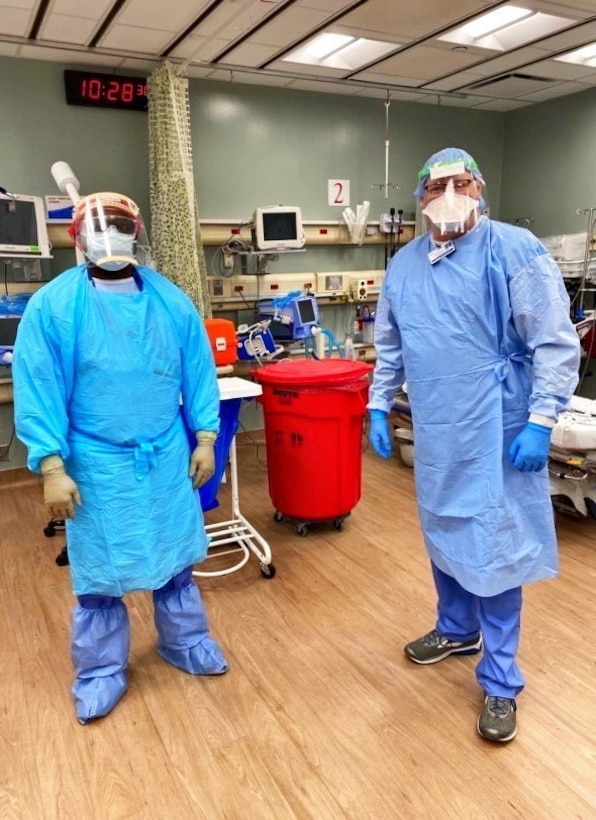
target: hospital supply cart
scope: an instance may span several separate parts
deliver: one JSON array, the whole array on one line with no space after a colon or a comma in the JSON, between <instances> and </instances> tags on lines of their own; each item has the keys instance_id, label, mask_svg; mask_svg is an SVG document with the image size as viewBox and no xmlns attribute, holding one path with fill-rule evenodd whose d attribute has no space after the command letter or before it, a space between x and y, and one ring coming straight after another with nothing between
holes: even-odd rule
<instances>
[{"instance_id":1,"label":"hospital supply cart","mask_svg":"<svg viewBox=\"0 0 596 820\"><path fill-rule=\"evenodd\" d=\"M213 570L203 569L193 571L194 576L207 577L228 575L244 567L253 553L259 562L262 576L269 579L274 577L275 573L269 544L241 513L239 499L236 441L236 431L241 400L261 396L262 386L249 380L236 377L227 377L218 379L220 395L220 433L219 438L224 443L216 457L217 466L220 474L215 476L217 488L221 480L221 473L229 457L232 519L206 525L205 529L210 538L208 552L202 567L210 560L217 559L217 566L221 565L221 559L229 557L231 564L222 569ZM204 507L214 507L210 499L206 500L204 492L201 502Z\"/></svg>"},{"instance_id":2,"label":"hospital supply cart","mask_svg":"<svg viewBox=\"0 0 596 820\"><path fill-rule=\"evenodd\" d=\"M369 374L373 368L372 364L344 359L307 360L299 361L287 360L253 371L253 376L263 385L263 395L256 400L263 405L267 454L269 493L275 509L274 520L294 520L294 533L300 536L307 536L310 524L331 520L338 531L361 497L362 434L368 396Z\"/></svg>"}]
</instances>

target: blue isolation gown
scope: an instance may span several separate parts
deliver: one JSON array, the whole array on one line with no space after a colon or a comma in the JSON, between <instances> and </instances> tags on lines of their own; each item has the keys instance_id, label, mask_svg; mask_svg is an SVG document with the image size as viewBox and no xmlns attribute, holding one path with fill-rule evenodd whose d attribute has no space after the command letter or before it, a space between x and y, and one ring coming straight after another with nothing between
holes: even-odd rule
<instances>
[{"instance_id":1,"label":"blue isolation gown","mask_svg":"<svg viewBox=\"0 0 596 820\"><path fill-rule=\"evenodd\" d=\"M16 430L28 450L28 469L39 473L41 459L53 453L63 457L66 471L78 485L83 504L75 507L75 518L67 522L67 541L74 594L117 596L135 590L160 588L184 568L205 558L208 543L197 494L188 475L190 448L186 429L218 431L219 392L211 347L202 322L193 304L178 287L151 269L138 267L135 276L141 289L137 294L115 294L94 288L84 265L65 272L34 294L20 323L13 361Z\"/></svg>"},{"instance_id":2,"label":"blue isolation gown","mask_svg":"<svg viewBox=\"0 0 596 820\"><path fill-rule=\"evenodd\" d=\"M419 515L428 554L433 562L472 594L489 597L532 581L557 575L558 557L547 471L521 473L508 462L509 446L533 413L555 419L567 406L578 381L579 339L569 317L569 301L559 270L542 245L529 231L483 218L472 231L454 241L456 250L431 266L427 255L434 247L429 233L410 242L395 255L388 267L378 305L375 324L376 364L368 408L390 411L395 391L406 379L414 429L415 455L414 469Z\"/></svg>"}]
</instances>

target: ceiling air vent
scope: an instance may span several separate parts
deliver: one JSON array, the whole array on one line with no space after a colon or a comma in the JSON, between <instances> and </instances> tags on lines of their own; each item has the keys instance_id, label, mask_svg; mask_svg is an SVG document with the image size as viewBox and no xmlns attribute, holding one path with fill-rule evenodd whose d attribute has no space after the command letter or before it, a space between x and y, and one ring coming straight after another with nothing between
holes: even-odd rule
<instances>
[{"instance_id":1,"label":"ceiling air vent","mask_svg":"<svg viewBox=\"0 0 596 820\"><path fill-rule=\"evenodd\" d=\"M476 91L481 90L483 94L509 98L515 97L543 89L559 81L552 79L517 73L508 73L495 78L487 79L469 86L469 89Z\"/></svg>"}]
</instances>

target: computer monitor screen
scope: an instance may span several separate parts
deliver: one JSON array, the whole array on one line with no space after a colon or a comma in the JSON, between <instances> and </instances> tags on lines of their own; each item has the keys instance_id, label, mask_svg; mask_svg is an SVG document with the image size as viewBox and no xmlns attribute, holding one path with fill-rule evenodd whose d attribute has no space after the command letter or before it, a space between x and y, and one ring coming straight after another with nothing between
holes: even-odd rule
<instances>
[{"instance_id":1,"label":"computer monitor screen","mask_svg":"<svg viewBox=\"0 0 596 820\"><path fill-rule=\"evenodd\" d=\"M254 209L252 227L253 241L257 249L262 251L291 250L301 249L305 243L301 214L301 208L293 206L273 206Z\"/></svg>"},{"instance_id":2,"label":"computer monitor screen","mask_svg":"<svg viewBox=\"0 0 596 820\"><path fill-rule=\"evenodd\" d=\"M45 220L45 212L42 198L22 195L9 195L0 194L0 255L23 255L49 258L50 254L49 244Z\"/></svg>"}]
</instances>

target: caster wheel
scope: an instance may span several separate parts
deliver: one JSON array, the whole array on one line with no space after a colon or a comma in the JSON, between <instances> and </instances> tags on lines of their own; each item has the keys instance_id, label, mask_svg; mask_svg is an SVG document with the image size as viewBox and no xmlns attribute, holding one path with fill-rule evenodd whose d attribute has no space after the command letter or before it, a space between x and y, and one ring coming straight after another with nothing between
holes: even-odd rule
<instances>
[{"instance_id":1,"label":"caster wheel","mask_svg":"<svg viewBox=\"0 0 596 820\"><path fill-rule=\"evenodd\" d=\"M276 511L273 516L274 521L278 523L282 522L285 518L284 514L278 511Z\"/></svg>"},{"instance_id":2,"label":"caster wheel","mask_svg":"<svg viewBox=\"0 0 596 820\"><path fill-rule=\"evenodd\" d=\"M46 526L43 531L45 536L48 537L54 537L56 533L56 532L53 526Z\"/></svg>"},{"instance_id":3,"label":"caster wheel","mask_svg":"<svg viewBox=\"0 0 596 820\"><path fill-rule=\"evenodd\" d=\"M308 528L305 524L299 523L294 526L294 533L299 536L302 537L306 537L308 533Z\"/></svg>"},{"instance_id":4,"label":"caster wheel","mask_svg":"<svg viewBox=\"0 0 596 820\"><path fill-rule=\"evenodd\" d=\"M264 565L266 564L261 564L260 567L261 575L266 579L272 579L276 574L276 567L272 564Z\"/></svg>"},{"instance_id":5,"label":"caster wheel","mask_svg":"<svg viewBox=\"0 0 596 820\"><path fill-rule=\"evenodd\" d=\"M334 522L334 526L335 530L340 531L344 530L343 529L343 519L336 519Z\"/></svg>"}]
</instances>

